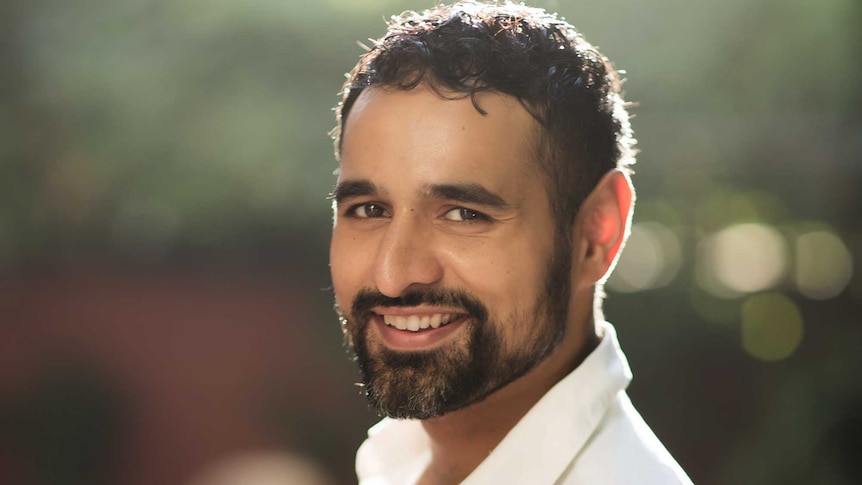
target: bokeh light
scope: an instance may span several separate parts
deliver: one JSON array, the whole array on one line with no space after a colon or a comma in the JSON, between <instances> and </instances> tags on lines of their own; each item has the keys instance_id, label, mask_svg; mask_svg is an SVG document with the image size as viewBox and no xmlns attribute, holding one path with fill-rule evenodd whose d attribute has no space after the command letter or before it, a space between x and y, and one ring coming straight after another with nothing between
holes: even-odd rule
<instances>
[{"instance_id":1,"label":"bokeh light","mask_svg":"<svg viewBox=\"0 0 862 485\"><path fill-rule=\"evenodd\" d=\"M801 313L795 303L786 296L779 293L774 292L751 296L742 304L742 344L746 352L758 359L765 361L777 361L788 357L796 350L801 342L803 334L803 321Z\"/></svg>"},{"instance_id":2,"label":"bokeh light","mask_svg":"<svg viewBox=\"0 0 862 485\"><path fill-rule=\"evenodd\" d=\"M662 287L671 282L676 275L680 267L682 259L682 252L680 242L675 233L661 223L655 222L643 222L632 225L629 241L618 262L617 266L608 281L608 287L612 290L619 292L627 293Z\"/></svg>"},{"instance_id":3,"label":"bokeh light","mask_svg":"<svg viewBox=\"0 0 862 485\"><path fill-rule=\"evenodd\" d=\"M786 242L778 231L765 224L747 223L730 226L703 240L698 247L698 259L696 263L696 275L698 283L707 291L713 295L725 298L737 297L743 294L761 291L775 287L781 281L788 271L788 251Z\"/></svg>"},{"instance_id":4,"label":"bokeh light","mask_svg":"<svg viewBox=\"0 0 862 485\"><path fill-rule=\"evenodd\" d=\"M337 165L329 135L344 77L371 38L382 34L390 14L434 6L437 0L142 2L38 0L0 3L0 358L0 484L25 484L33 473L53 474L58 482L103 485L189 484L189 480L225 477L229 483L311 483L312 479L289 477L281 452L307 457L337 483L355 483L353 452L376 417L355 390L356 371L341 347L342 337L333 314L327 249L331 233L330 193ZM637 376L630 397L694 481L699 484L862 483L849 424L858 422L862 292L862 273L852 271L862 252L862 180L860 116L862 73L862 5L858 0L746 2L578 2L526 0L564 15L619 68L627 70L625 89L639 150L634 179L638 197L632 236L608 285L607 313ZM39 392L45 362L67 355L80 360L113 391L63 385ZM826 438L834 427L846 445L847 466Z\"/></svg>"},{"instance_id":5,"label":"bokeh light","mask_svg":"<svg viewBox=\"0 0 862 485\"><path fill-rule=\"evenodd\" d=\"M696 314L706 321L721 324L723 328L735 328L739 321L740 315L740 306L737 300L716 297L715 295L706 291L699 285L689 285L689 303Z\"/></svg>"},{"instance_id":6,"label":"bokeh light","mask_svg":"<svg viewBox=\"0 0 862 485\"><path fill-rule=\"evenodd\" d=\"M842 292L849 282L853 272L851 255L846 246L838 236L831 232L825 231L814 231L799 236L796 240L795 275L795 281L798 291L807 297L819 300L833 298Z\"/></svg>"},{"instance_id":7,"label":"bokeh light","mask_svg":"<svg viewBox=\"0 0 862 485\"><path fill-rule=\"evenodd\" d=\"M258 452L250 451L219 460L205 468L189 481L186 485L279 485L283 484L328 485L333 483L331 478L316 464L300 456L285 452L266 451Z\"/></svg>"}]
</instances>

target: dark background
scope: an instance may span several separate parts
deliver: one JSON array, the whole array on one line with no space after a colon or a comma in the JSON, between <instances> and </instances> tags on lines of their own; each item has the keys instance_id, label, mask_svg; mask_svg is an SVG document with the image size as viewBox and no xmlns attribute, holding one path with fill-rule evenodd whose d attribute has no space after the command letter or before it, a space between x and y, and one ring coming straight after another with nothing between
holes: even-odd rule
<instances>
[{"instance_id":1,"label":"dark background","mask_svg":"<svg viewBox=\"0 0 862 485\"><path fill-rule=\"evenodd\" d=\"M353 453L375 416L364 408L333 312L327 263L331 216L327 199L336 165L328 135L343 76L362 51L355 43L382 34L387 15L432 6L431 1L7 0L0 4L0 484L230 484L229 472L244 476L248 484L312 482L291 474L311 466L335 483L351 483ZM658 435L699 485L862 484L858 451L862 446L862 326L862 278L853 265L862 253L862 167L862 4L854 0L783 0L702 2L609 0L601 2L533 2L563 15L627 73L627 98L638 103L634 125L641 152L634 179L639 193L632 240L610 284L606 309L636 374L629 394Z\"/></svg>"}]
</instances>

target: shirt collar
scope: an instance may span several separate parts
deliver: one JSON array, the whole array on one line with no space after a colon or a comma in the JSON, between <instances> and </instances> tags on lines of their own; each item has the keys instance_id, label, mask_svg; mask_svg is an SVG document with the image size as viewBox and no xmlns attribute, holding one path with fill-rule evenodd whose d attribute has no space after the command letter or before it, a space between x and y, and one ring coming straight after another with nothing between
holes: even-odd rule
<instances>
[{"instance_id":1,"label":"shirt collar","mask_svg":"<svg viewBox=\"0 0 862 485\"><path fill-rule=\"evenodd\" d=\"M616 395L627 387L632 377L628 363L620 348L613 325L602 321L599 325L601 341L594 351L573 371L550 389L512 429L484 461L463 481L462 485L510 482L512 472L528 474L531 483L553 483L583 447L598 425ZM361 483L413 483L430 460L430 447L421 422L413 420L394 420L386 418L369 430L369 437L357 453L357 474Z\"/></svg>"}]
</instances>

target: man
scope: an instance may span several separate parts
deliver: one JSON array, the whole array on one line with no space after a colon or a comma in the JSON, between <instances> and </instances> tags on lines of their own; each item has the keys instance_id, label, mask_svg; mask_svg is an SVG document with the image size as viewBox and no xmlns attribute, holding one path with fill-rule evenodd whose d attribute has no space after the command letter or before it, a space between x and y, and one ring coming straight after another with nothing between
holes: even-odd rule
<instances>
[{"instance_id":1,"label":"man","mask_svg":"<svg viewBox=\"0 0 862 485\"><path fill-rule=\"evenodd\" d=\"M624 391L631 377L611 326L603 320L600 307L603 283L619 255L629 227L634 196L627 168L633 161L632 135L615 68L568 24L544 11L512 4L494 5L465 2L394 18L385 37L376 42L348 76L334 134L340 166L334 194L334 224L330 256L337 311L360 368L365 392L372 405L387 418L371 429L357 456L357 473L362 484L675 484L691 482L635 411Z\"/></svg>"}]
</instances>

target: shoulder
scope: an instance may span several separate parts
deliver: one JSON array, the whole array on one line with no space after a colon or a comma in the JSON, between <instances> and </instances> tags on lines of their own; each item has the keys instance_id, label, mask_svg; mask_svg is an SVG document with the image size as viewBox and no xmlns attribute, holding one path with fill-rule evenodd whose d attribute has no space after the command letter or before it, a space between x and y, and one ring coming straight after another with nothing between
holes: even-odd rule
<instances>
[{"instance_id":1,"label":"shoulder","mask_svg":"<svg viewBox=\"0 0 862 485\"><path fill-rule=\"evenodd\" d=\"M620 392L586 445L570 464L566 472L558 483L562 485L576 485L592 483L600 483L608 485L629 485L638 484L661 485L692 485L690 479L655 435L634 407L625 392Z\"/></svg>"},{"instance_id":2,"label":"shoulder","mask_svg":"<svg viewBox=\"0 0 862 485\"><path fill-rule=\"evenodd\" d=\"M398 421L386 418L369 430L368 437L358 449L356 457L356 469L358 480L362 485L393 484L413 483L430 460L430 450L427 438L419 421Z\"/></svg>"}]
</instances>

